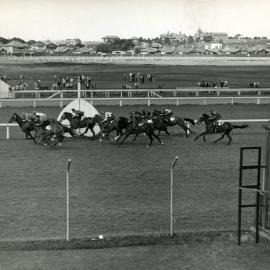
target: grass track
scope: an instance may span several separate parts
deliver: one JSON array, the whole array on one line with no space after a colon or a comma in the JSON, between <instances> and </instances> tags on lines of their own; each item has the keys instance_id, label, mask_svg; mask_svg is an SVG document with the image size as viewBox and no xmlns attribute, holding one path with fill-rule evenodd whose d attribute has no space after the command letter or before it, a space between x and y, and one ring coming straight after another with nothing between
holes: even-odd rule
<instances>
[{"instance_id":1,"label":"grass track","mask_svg":"<svg viewBox=\"0 0 270 270\"><path fill-rule=\"evenodd\" d=\"M4 140L5 132L3 128L0 134L1 163L0 218L0 239L65 238L65 171L68 158L72 158L70 192L71 214L71 237L87 237L100 234L108 235L156 232L169 232L169 165L174 156L179 155L179 161L175 169L175 229L181 230L235 229L236 223L239 146L264 146L265 134L260 124L251 124L248 130L234 130L232 146L228 146L223 142L215 145L210 142L216 137L210 135L206 144L201 141L194 142L192 137L186 139L178 128L173 129L174 136L162 136L165 145L155 145L150 148L146 148L147 139L142 134L135 143L130 141L119 148L109 142L102 143L84 138L66 139L63 147L56 150L34 145L32 141L25 141L23 135L18 129L11 130L11 141ZM269 105L248 105L226 106L214 106L226 119L255 118L269 118ZM206 106L171 107L176 114L197 119L201 113L211 108ZM127 116L130 110L140 109L136 106L124 107L107 107L101 106L96 108L100 111L112 110L116 115ZM31 111L31 108L1 108L0 122L6 122L13 112ZM45 108L40 109L55 118L59 112L59 108ZM249 212L244 224L252 224L253 212ZM203 126L193 128L197 132L201 131Z\"/></svg>"}]
</instances>

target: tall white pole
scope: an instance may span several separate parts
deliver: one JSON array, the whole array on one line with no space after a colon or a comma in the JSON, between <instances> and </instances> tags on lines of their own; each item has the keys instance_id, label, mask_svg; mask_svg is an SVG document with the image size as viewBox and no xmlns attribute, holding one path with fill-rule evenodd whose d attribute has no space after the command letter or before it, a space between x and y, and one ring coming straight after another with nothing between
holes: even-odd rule
<instances>
[{"instance_id":1,"label":"tall white pole","mask_svg":"<svg viewBox=\"0 0 270 270\"><path fill-rule=\"evenodd\" d=\"M68 164L66 174L66 240L69 241L69 174L71 162L71 159L68 159Z\"/></svg>"},{"instance_id":2,"label":"tall white pole","mask_svg":"<svg viewBox=\"0 0 270 270\"><path fill-rule=\"evenodd\" d=\"M170 236L173 236L174 231L173 228L173 170L176 163L179 158L177 155L172 163L170 170L171 174L171 178L170 195Z\"/></svg>"},{"instance_id":3,"label":"tall white pole","mask_svg":"<svg viewBox=\"0 0 270 270\"><path fill-rule=\"evenodd\" d=\"M77 88L78 92L77 90L77 96L79 108L78 108L80 111L80 106L81 92L81 80L79 76L78 77L77 82L77 86L78 90Z\"/></svg>"}]
</instances>

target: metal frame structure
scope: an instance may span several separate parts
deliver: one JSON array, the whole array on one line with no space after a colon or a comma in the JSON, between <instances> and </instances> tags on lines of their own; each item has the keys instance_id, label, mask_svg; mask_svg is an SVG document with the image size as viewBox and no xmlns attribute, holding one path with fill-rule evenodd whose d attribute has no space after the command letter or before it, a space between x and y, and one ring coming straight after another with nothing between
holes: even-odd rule
<instances>
[{"instance_id":1,"label":"metal frame structure","mask_svg":"<svg viewBox=\"0 0 270 270\"><path fill-rule=\"evenodd\" d=\"M240 150L240 157L239 174L239 178L238 201L238 245L242 244L241 243L241 238L242 212L242 208L255 208L256 218L255 224L256 228L256 235L255 239L256 243L259 243L259 236L260 214L260 195L262 191L260 190L261 168L263 167L261 164L261 147L257 146L259 147L241 147ZM257 170L256 183L256 184L251 185L247 185L243 184L243 171L245 170ZM244 162L244 152L250 150L256 150L257 152L257 164L248 165L244 165L243 160ZM249 190L256 192L256 203L244 204L243 205L242 198L242 192L245 191L251 191Z\"/></svg>"}]
</instances>

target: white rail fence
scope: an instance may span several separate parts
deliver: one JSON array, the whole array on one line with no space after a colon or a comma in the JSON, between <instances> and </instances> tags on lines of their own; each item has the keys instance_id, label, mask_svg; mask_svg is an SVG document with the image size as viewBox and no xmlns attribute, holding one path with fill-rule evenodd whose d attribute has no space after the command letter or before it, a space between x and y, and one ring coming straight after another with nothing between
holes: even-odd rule
<instances>
[{"instance_id":1,"label":"white rail fence","mask_svg":"<svg viewBox=\"0 0 270 270\"><path fill-rule=\"evenodd\" d=\"M106 89L84 90L80 90L82 94L82 97L87 97L95 98L96 95L100 95L105 98L110 98L111 94L118 94L122 99L126 93L128 98L133 98L134 95L142 94L144 97L153 96L157 96L160 98L167 98L163 95L169 94L169 97L176 97L185 94L195 94L196 98L200 96L200 93L204 93L213 94L217 96L228 93L234 93L240 96L244 93L248 94L251 93L255 93L260 96L264 93L270 93L270 88L243 88L213 87L206 88L192 87L185 87L187 88L163 89ZM16 95L24 96L26 94L31 94L35 98L41 98L42 95L49 95L48 100L57 96L64 98L66 94L70 93L77 94L77 90L71 89L69 90L12 90L11 92L12 98L16 99Z\"/></svg>"},{"instance_id":2,"label":"white rail fence","mask_svg":"<svg viewBox=\"0 0 270 270\"><path fill-rule=\"evenodd\" d=\"M224 122L241 123L247 122L252 123L252 122L256 123L265 122L269 122L270 120L270 119L231 119L229 120L220 120L220 122ZM6 139L10 139L10 128L13 127L19 127L17 123L0 123L0 127L6 127ZM188 127L190 127L190 125L191 124L187 123Z\"/></svg>"},{"instance_id":3,"label":"white rail fence","mask_svg":"<svg viewBox=\"0 0 270 270\"><path fill-rule=\"evenodd\" d=\"M155 104L174 104L178 106L182 104L199 104L203 105L212 104L225 104L246 103L260 104L263 103L270 103L270 88L244 88L240 89L222 88L194 88L158 89L115 89L81 90L81 97L84 98L93 105L107 105L107 104L124 106L123 105L145 104L148 106ZM78 90L24 90L22 91L11 91L12 98L4 99L0 99L0 107L5 106L5 104L11 105L22 104L27 104L34 107L44 104L49 105L53 104L54 106L58 103L61 108L78 96Z\"/></svg>"}]
</instances>

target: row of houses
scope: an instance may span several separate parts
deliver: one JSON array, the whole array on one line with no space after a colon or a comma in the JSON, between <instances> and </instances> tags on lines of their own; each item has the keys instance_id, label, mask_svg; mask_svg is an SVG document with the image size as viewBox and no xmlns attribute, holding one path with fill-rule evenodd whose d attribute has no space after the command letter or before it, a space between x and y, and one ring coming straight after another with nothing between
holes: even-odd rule
<instances>
[{"instance_id":1,"label":"row of houses","mask_svg":"<svg viewBox=\"0 0 270 270\"><path fill-rule=\"evenodd\" d=\"M7 43L0 43L0 55L11 55L18 56L41 55L47 55L54 54L58 55L65 54L87 54L96 53L94 49L90 47L83 47L79 41L75 42L71 39L69 43L62 43L58 44L50 42L46 43L41 41L35 42L29 42L25 43L21 41L17 40L13 40Z\"/></svg>"},{"instance_id":2,"label":"row of houses","mask_svg":"<svg viewBox=\"0 0 270 270\"><path fill-rule=\"evenodd\" d=\"M113 51L112 55L122 56L137 55L173 55L196 54L221 54L225 55L236 54L242 55L269 54L270 50L270 41L264 40L259 42L255 40L243 42L233 42L223 43L215 41L209 42L200 41L195 43L183 45L163 45L160 43L153 41L139 41L136 37L133 38L134 45L134 49L127 51ZM0 38L0 55L13 55L18 56L41 55L94 55L107 56L102 52L97 52L94 45L90 43L84 44L78 39L70 39L53 43L52 42L32 41L25 42L19 39L14 39L7 42L2 42ZM102 39L104 43L112 42L120 38L116 36L107 36Z\"/></svg>"}]
</instances>

